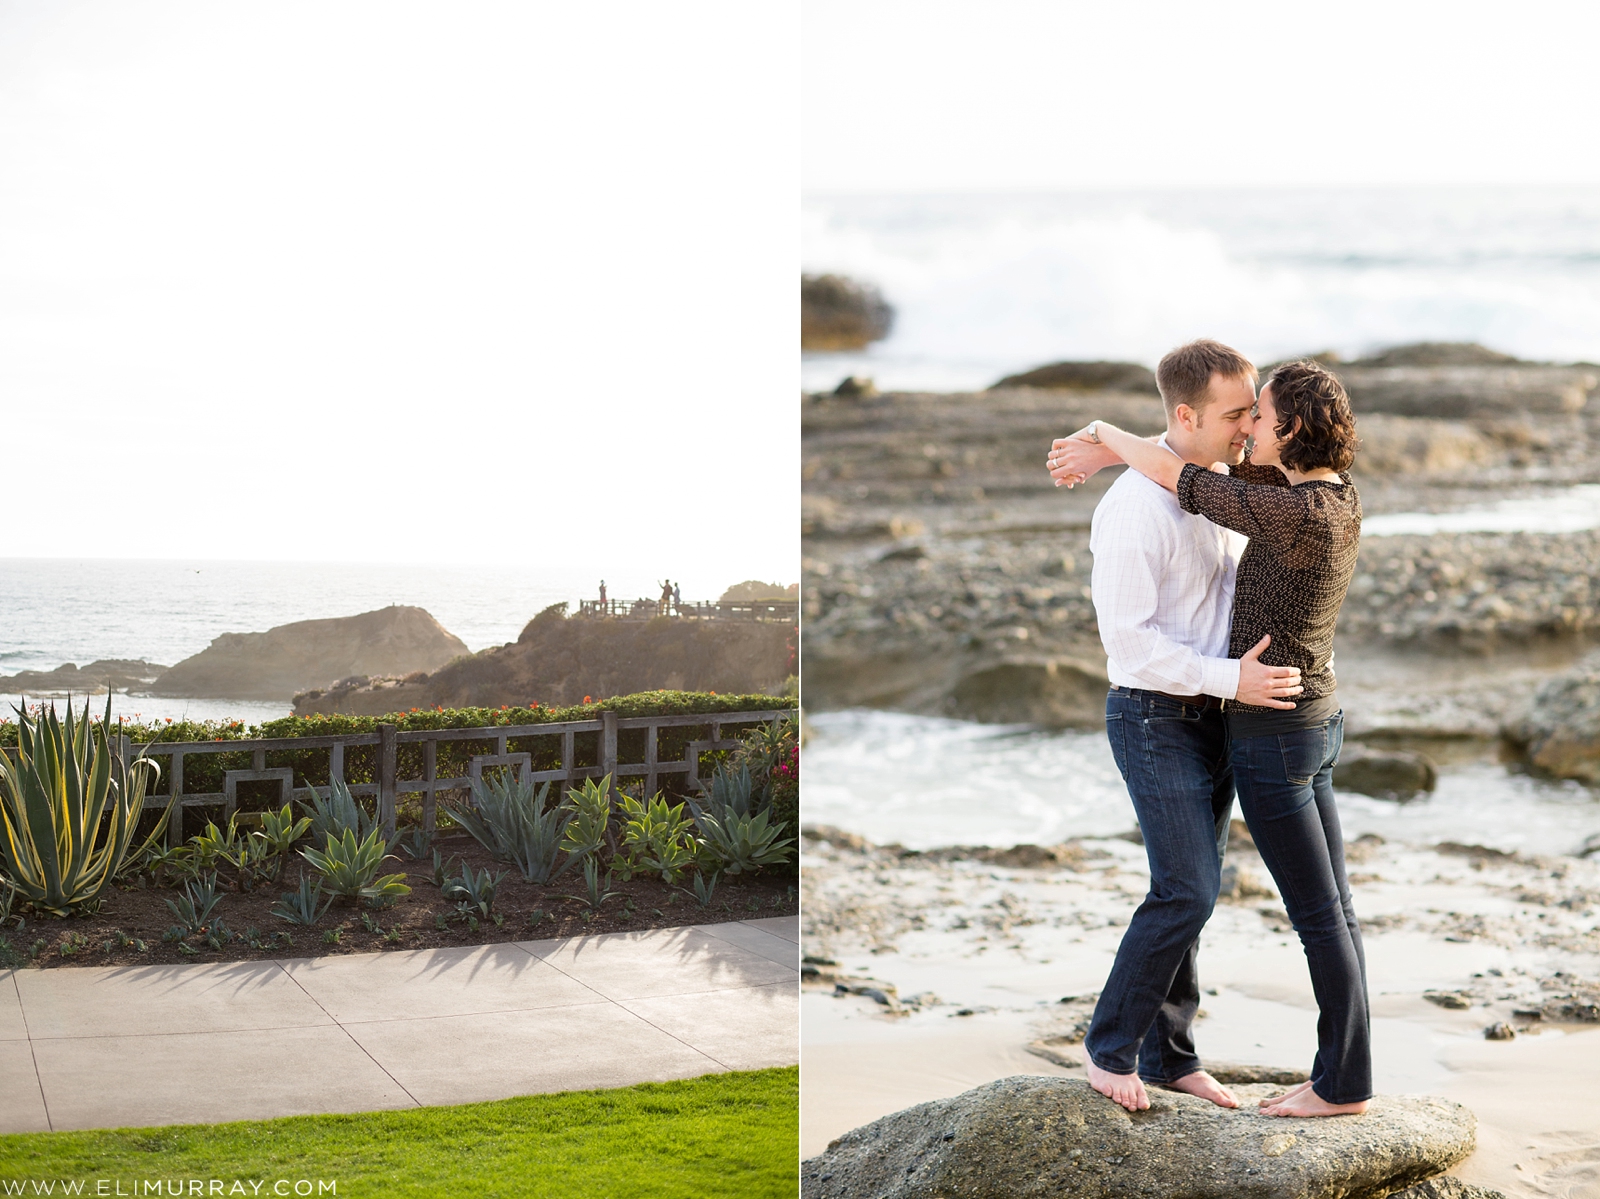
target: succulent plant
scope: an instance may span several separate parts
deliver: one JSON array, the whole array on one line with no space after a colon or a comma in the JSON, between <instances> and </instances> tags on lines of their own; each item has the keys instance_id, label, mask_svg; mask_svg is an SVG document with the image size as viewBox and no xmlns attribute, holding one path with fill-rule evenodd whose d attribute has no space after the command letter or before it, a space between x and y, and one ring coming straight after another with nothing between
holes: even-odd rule
<instances>
[{"instance_id":1,"label":"succulent plant","mask_svg":"<svg viewBox=\"0 0 1600 1199\"><path fill-rule=\"evenodd\" d=\"M147 756L127 763L112 743L111 700L108 693L104 719L92 723L87 707L76 717L69 697L64 723L52 706L36 716L17 707L18 743L13 749L0 749L0 872L36 910L62 916L97 902L112 881L159 839L176 798L169 802L155 828L137 849L132 847L149 784L160 770Z\"/></svg>"}]
</instances>

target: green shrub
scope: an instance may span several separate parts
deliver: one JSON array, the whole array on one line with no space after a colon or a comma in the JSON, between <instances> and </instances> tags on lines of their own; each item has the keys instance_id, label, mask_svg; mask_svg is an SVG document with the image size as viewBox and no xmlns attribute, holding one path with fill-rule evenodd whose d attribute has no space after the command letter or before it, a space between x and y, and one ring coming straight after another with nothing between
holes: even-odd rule
<instances>
[{"instance_id":1,"label":"green shrub","mask_svg":"<svg viewBox=\"0 0 1600 1199\"><path fill-rule=\"evenodd\" d=\"M179 721L121 726L135 744L373 734L381 723L393 723L401 731L545 724L598 719L603 711L614 711L621 718L652 715L713 714L780 709L791 705L785 699L761 694L731 695L662 690L610 698L582 705L419 710L382 717L335 715L288 716L250 727L238 721ZM224 771L252 769L251 751L187 756L184 762L185 794L222 792ZM293 768L296 787L329 786L329 755L327 750L269 751L267 766ZM497 752L495 739L438 743L437 770L439 777L463 777L474 755ZM708 737L709 725L660 729L657 752L661 761L682 761L688 743ZM531 753L534 770L559 769L559 737L510 738L509 751ZM377 782L376 746L349 746L345 753L344 780L355 785ZM399 777L420 778L424 773L422 745L402 744L397 747ZM576 765L597 768L600 756L599 733L586 733L575 737ZM623 761L643 762L645 730L620 730L618 750ZM658 786L667 795L685 795L688 786L682 774L662 775ZM18 725L0 718L0 749L17 743ZM718 754L702 758L702 774L711 769ZM742 726L724 726L724 736L737 735Z\"/></svg>"}]
</instances>

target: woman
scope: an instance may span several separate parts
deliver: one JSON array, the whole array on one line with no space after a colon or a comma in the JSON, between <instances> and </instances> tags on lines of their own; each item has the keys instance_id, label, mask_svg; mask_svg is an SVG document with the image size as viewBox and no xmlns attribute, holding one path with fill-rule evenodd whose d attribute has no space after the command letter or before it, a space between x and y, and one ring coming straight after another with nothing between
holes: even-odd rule
<instances>
[{"instance_id":1,"label":"woman","mask_svg":"<svg viewBox=\"0 0 1600 1199\"><path fill-rule=\"evenodd\" d=\"M1348 474L1358 442L1348 399L1337 379L1314 362L1296 362L1278 368L1259 392L1250 458L1230 474L1185 463L1167 449L1098 421L1052 448L1051 466L1058 483L1079 483L1113 455L1177 495L1180 506L1250 538L1238 564L1229 654L1236 659L1270 633L1269 664L1300 667L1303 690L1292 711L1228 704L1232 761L1241 809L1304 947L1319 1008L1318 1047L1309 1082L1261 1105L1268 1115L1319 1116L1362 1113L1371 1097L1370 1035L1363 948L1345 872L1342 837L1330 778L1342 744L1342 717L1335 691L1332 644L1336 618L1355 569L1361 520L1360 500Z\"/></svg>"}]
</instances>

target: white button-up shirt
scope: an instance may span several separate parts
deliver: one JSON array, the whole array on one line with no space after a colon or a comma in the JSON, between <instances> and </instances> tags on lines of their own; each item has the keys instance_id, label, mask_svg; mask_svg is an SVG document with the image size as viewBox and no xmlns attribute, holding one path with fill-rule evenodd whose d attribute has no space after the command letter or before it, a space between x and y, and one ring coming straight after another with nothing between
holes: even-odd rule
<instances>
[{"instance_id":1,"label":"white button-up shirt","mask_svg":"<svg viewBox=\"0 0 1600 1199\"><path fill-rule=\"evenodd\" d=\"M1201 516L1183 511L1172 493L1130 468L1108 490L1093 514L1090 545L1093 556L1092 593L1111 684L1185 695L1206 694L1232 700L1239 685L1239 661L1227 658L1237 562L1248 539Z\"/></svg>"}]
</instances>

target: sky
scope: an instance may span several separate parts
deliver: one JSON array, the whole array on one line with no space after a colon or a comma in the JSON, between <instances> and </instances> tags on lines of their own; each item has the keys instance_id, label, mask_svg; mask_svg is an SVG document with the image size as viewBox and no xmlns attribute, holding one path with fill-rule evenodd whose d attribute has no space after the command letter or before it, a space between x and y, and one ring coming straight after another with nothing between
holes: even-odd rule
<instances>
[{"instance_id":1,"label":"sky","mask_svg":"<svg viewBox=\"0 0 1600 1199\"><path fill-rule=\"evenodd\" d=\"M566 567L679 578L698 595L749 576L793 582L798 564L798 432L794 343L799 199L798 9L713 1L587 5L273 0L249 3L0 0L0 468L8 503L3 555L449 562L559 560Z\"/></svg>"},{"instance_id":2,"label":"sky","mask_svg":"<svg viewBox=\"0 0 1600 1199\"><path fill-rule=\"evenodd\" d=\"M1600 40L1600 5L1545 0L1517 3L1355 0L1326 3L1058 0L803 0L804 186L809 192L895 193L1136 188L1600 184L1593 48Z\"/></svg>"}]
</instances>

